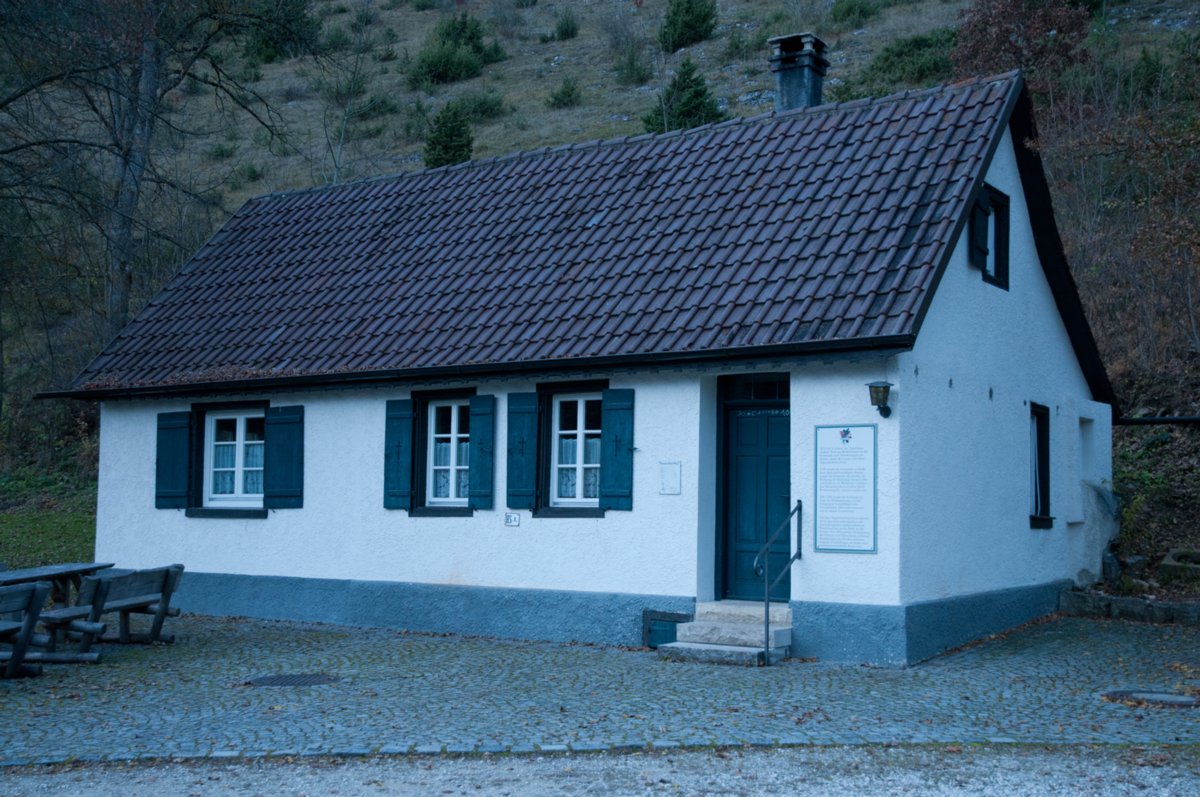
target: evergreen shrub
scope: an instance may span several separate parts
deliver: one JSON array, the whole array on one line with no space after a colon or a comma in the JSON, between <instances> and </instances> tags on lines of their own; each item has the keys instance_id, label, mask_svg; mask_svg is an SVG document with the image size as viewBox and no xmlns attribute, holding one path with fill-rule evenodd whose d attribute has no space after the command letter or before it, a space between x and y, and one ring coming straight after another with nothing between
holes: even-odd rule
<instances>
[{"instance_id":1,"label":"evergreen shrub","mask_svg":"<svg viewBox=\"0 0 1200 797\"><path fill-rule=\"evenodd\" d=\"M465 12L447 18L439 22L432 34L414 60L409 75L409 88L418 89L433 84L451 83L476 77L481 73L484 66L504 59L507 55L496 41L484 44L482 23Z\"/></svg>"},{"instance_id":2,"label":"evergreen shrub","mask_svg":"<svg viewBox=\"0 0 1200 797\"><path fill-rule=\"evenodd\" d=\"M446 104L433 119L430 125L423 155L424 162L427 168L434 168L464 162L471 159L473 147L473 139L469 121L460 107L452 102Z\"/></svg>"},{"instance_id":3,"label":"evergreen shrub","mask_svg":"<svg viewBox=\"0 0 1200 797\"><path fill-rule=\"evenodd\" d=\"M569 77L565 77L559 87L550 96L547 101L547 105L552 109L564 109L579 106L582 102L582 95L576 82Z\"/></svg>"},{"instance_id":4,"label":"evergreen shrub","mask_svg":"<svg viewBox=\"0 0 1200 797\"><path fill-rule=\"evenodd\" d=\"M717 16L715 0L670 0L664 21L659 33L658 40L663 51L670 53L692 44L708 39L715 29Z\"/></svg>"},{"instance_id":5,"label":"evergreen shrub","mask_svg":"<svg viewBox=\"0 0 1200 797\"><path fill-rule=\"evenodd\" d=\"M685 58L671 82L660 95L657 107L642 118L647 133L660 133L672 130L685 129L705 124L723 121L726 117L710 93L706 82L689 58Z\"/></svg>"}]
</instances>

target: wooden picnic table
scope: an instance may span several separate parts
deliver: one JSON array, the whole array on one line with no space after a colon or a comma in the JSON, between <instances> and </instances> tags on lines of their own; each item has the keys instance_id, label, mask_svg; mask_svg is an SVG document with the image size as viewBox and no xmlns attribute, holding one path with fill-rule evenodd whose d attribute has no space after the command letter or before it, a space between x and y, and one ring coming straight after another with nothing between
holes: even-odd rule
<instances>
[{"instance_id":1,"label":"wooden picnic table","mask_svg":"<svg viewBox=\"0 0 1200 797\"><path fill-rule=\"evenodd\" d=\"M85 563L76 562L21 569L0 571L0 586L4 586L41 581L48 581L53 585L52 598L57 605L67 605L73 588L77 591L83 577L113 567L114 563L95 562Z\"/></svg>"}]
</instances>

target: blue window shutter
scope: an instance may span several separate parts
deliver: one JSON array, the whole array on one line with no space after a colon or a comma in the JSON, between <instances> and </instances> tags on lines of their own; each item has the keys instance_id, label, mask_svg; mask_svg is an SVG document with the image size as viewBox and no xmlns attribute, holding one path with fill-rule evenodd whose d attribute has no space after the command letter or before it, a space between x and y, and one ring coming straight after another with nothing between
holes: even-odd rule
<instances>
[{"instance_id":1,"label":"blue window shutter","mask_svg":"<svg viewBox=\"0 0 1200 797\"><path fill-rule=\"evenodd\" d=\"M536 505L538 430L538 416L539 402L537 393L516 393L508 395L507 426L507 507L514 509L534 509Z\"/></svg>"},{"instance_id":2,"label":"blue window shutter","mask_svg":"<svg viewBox=\"0 0 1200 797\"><path fill-rule=\"evenodd\" d=\"M1009 233L1009 205L1007 197L999 195L992 198L994 226L995 227L994 238L995 253L993 258L996 265L996 280L1006 288L1008 284Z\"/></svg>"},{"instance_id":3,"label":"blue window shutter","mask_svg":"<svg viewBox=\"0 0 1200 797\"><path fill-rule=\"evenodd\" d=\"M414 404L411 399L389 400L386 406L384 478L384 508L412 510L414 411Z\"/></svg>"},{"instance_id":4,"label":"blue window shutter","mask_svg":"<svg viewBox=\"0 0 1200 797\"><path fill-rule=\"evenodd\" d=\"M632 510L633 474L634 391L630 389L611 389L602 391L601 465L600 471L599 504L600 509Z\"/></svg>"},{"instance_id":5,"label":"blue window shutter","mask_svg":"<svg viewBox=\"0 0 1200 797\"><path fill-rule=\"evenodd\" d=\"M471 396L469 401L470 423L469 448L469 491L468 506L477 509L493 509L494 435L495 396L490 395Z\"/></svg>"},{"instance_id":6,"label":"blue window shutter","mask_svg":"<svg viewBox=\"0 0 1200 797\"><path fill-rule=\"evenodd\" d=\"M264 508L272 509L299 508L303 506L304 442L304 406L269 407L265 413L264 492Z\"/></svg>"},{"instance_id":7,"label":"blue window shutter","mask_svg":"<svg viewBox=\"0 0 1200 797\"><path fill-rule=\"evenodd\" d=\"M191 412L158 413L157 421L155 509L185 509L188 505L189 466L191 459L190 448Z\"/></svg>"},{"instance_id":8,"label":"blue window shutter","mask_svg":"<svg viewBox=\"0 0 1200 797\"><path fill-rule=\"evenodd\" d=\"M982 270L986 270L989 251L989 208L986 200L980 199L971 207L969 222L969 235L968 250L969 262L974 266Z\"/></svg>"}]
</instances>

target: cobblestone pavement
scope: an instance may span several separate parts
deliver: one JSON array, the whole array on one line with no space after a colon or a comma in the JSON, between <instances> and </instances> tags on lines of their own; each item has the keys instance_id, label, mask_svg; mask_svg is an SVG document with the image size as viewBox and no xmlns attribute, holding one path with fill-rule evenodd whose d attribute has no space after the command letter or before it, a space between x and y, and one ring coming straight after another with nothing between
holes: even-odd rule
<instances>
[{"instance_id":1,"label":"cobblestone pavement","mask_svg":"<svg viewBox=\"0 0 1200 797\"><path fill-rule=\"evenodd\" d=\"M1052 620L904 670L796 662L760 669L663 662L652 652L584 646L426 635L324 625L186 616L172 622L178 641L172 646L105 646L102 665L47 667L43 677L0 682L0 765L174 757L234 758L239 756L398 753L461 753L667 749L682 746L854 745L868 743L1117 743L1200 744L1200 708L1152 708L1105 701L1100 694L1113 689L1200 690L1200 629L1072 618ZM252 687L246 681L265 674L326 673L341 680L321 686Z\"/></svg>"}]
</instances>

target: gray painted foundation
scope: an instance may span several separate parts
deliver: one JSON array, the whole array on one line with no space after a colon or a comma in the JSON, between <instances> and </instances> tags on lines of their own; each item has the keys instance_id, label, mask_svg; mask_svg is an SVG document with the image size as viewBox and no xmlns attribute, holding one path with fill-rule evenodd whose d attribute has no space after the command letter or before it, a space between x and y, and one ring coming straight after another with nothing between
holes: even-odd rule
<instances>
[{"instance_id":1,"label":"gray painted foundation","mask_svg":"<svg viewBox=\"0 0 1200 797\"><path fill-rule=\"evenodd\" d=\"M187 572L173 601L184 611L212 615L308 621L442 633L633 646L642 645L642 610L694 614L695 600L691 597L498 588ZM898 606L863 605L792 601L792 655L836 662L906 667L944 651L1057 611L1060 594L1071 582L1057 582Z\"/></svg>"},{"instance_id":2,"label":"gray painted foundation","mask_svg":"<svg viewBox=\"0 0 1200 797\"><path fill-rule=\"evenodd\" d=\"M822 661L862 663L890 666L906 665L904 607L792 601L792 655L796 657L816 658Z\"/></svg>"},{"instance_id":3,"label":"gray painted foundation","mask_svg":"<svg viewBox=\"0 0 1200 797\"><path fill-rule=\"evenodd\" d=\"M610 645L641 646L643 609L693 614L695 602L691 597L433 585L408 583L206 573L186 572L173 602L184 611L210 615L308 621L442 633L556 641L577 641Z\"/></svg>"},{"instance_id":4,"label":"gray painted foundation","mask_svg":"<svg viewBox=\"0 0 1200 797\"><path fill-rule=\"evenodd\" d=\"M1057 611L1060 592L1070 587L1069 580L897 606L860 605L793 601L793 655L835 662L862 663L889 666L904 666L925 660L945 651Z\"/></svg>"},{"instance_id":5,"label":"gray painted foundation","mask_svg":"<svg viewBox=\"0 0 1200 797\"><path fill-rule=\"evenodd\" d=\"M1021 624L1058 611L1059 593L1071 587L1071 581L1065 580L1039 585L994 591L942 600L911 604L907 608L908 646L908 663L914 663L929 658L943 651L989 635L1007 630Z\"/></svg>"}]
</instances>

